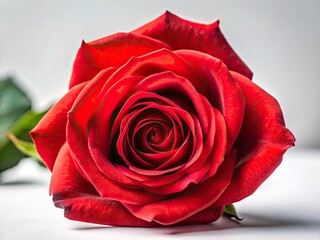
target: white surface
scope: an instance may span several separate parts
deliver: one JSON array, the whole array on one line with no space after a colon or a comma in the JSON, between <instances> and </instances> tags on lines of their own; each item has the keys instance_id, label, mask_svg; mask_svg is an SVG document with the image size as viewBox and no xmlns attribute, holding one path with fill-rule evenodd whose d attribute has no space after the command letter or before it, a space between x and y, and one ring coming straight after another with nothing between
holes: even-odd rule
<instances>
[{"instance_id":1,"label":"white surface","mask_svg":"<svg viewBox=\"0 0 320 240\"><path fill-rule=\"evenodd\" d=\"M320 147L320 110L314 105L320 102L320 0L270 0L266 1L248 0L173 0L109 0L105 1L97 0L54 0L50 1L36 0L0 0L0 74L5 73L16 75L21 84L25 87L34 98L37 106L44 106L59 99L66 91L73 61L77 50L80 46L82 39L89 41L114 33L122 31L130 31L162 14L165 10L169 10L187 19L207 23L220 19L220 25L223 32L235 50L254 72L254 81L259 84L278 99L283 109L287 125L295 134L297 139L297 146L312 147Z\"/></svg>"},{"instance_id":2,"label":"white surface","mask_svg":"<svg viewBox=\"0 0 320 240\"><path fill-rule=\"evenodd\" d=\"M25 160L16 168L4 174L0 188L0 240L35 240L39 239L54 240L73 240L92 239L97 240L128 239L132 240L151 239L219 239L227 240L242 239L320 239L320 176L319 172L320 166L320 150L307 150L291 149L286 156L283 163L267 181L250 197L236 204L239 214L245 218L240 224L224 218L212 224L174 227L152 228L128 228L112 227L71 221L64 218L62 210L55 208L48 194L48 187L50 175L46 170L42 169L29 160Z\"/></svg>"}]
</instances>

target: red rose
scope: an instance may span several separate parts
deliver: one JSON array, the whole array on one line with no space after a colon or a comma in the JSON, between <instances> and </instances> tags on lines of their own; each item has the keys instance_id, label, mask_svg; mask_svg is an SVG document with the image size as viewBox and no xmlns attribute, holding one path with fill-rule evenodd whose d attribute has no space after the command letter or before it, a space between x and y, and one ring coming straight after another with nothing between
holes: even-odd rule
<instances>
[{"instance_id":1,"label":"red rose","mask_svg":"<svg viewBox=\"0 0 320 240\"><path fill-rule=\"evenodd\" d=\"M72 73L69 92L55 104L31 133L37 149L46 165L52 172L50 189L55 205L64 209L66 218L76 220L110 225L131 226L147 226L177 224L205 223L217 220L221 215L225 205L238 201L252 194L280 163L284 152L294 144L294 137L285 127L280 107L275 99L251 81L252 73L231 48L219 30L218 21L208 25L190 22L167 12L155 20L129 33L119 33L88 43L83 42L76 56Z\"/></svg>"}]
</instances>

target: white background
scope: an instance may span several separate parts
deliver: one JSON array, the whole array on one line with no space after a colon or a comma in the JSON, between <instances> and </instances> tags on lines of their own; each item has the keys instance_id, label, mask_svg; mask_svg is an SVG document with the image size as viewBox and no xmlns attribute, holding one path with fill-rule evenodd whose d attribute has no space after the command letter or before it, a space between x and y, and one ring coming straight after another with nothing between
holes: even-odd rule
<instances>
[{"instance_id":1,"label":"white background","mask_svg":"<svg viewBox=\"0 0 320 240\"><path fill-rule=\"evenodd\" d=\"M217 19L221 20L221 29L232 46L254 72L254 81L264 88L278 99L284 112L287 125L297 137L297 146L308 147L320 147L320 113L319 109L320 93L320 0L236 0L232 1L212 0L118 0L114 1L92 0L56 0L52 1L36 0L0 0L0 77L9 74L17 77L19 82L29 93L35 101L36 107L42 108L57 100L66 92L73 60L82 39L89 41L120 31L129 31L157 17L167 10L187 19L207 23L213 22Z\"/></svg>"}]
</instances>

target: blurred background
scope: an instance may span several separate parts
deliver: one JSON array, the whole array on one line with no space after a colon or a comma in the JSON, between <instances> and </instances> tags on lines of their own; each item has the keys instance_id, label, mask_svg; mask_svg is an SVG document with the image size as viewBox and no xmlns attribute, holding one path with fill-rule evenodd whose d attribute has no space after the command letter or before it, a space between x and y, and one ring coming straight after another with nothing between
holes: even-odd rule
<instances>
[{"instance_id":1,"label":"blurred background","mask_svg":"<svg viewBox=\"0 0 320 240\"><path fill-rule=\"evenodd\" d=\"M38 109L44 108L57 100L66 93L73 60L82 40L89 41L117 32L124 32L132 30L157 17L167 10L189 20L207 23L220 19L220 26L225 36L233 48L254 72L254 81L278 99L283 110L287 126L295 135L297 139L296 145L302 147L320 147L320 108L320 0L270 0L266 1L248 0L219 1L215 0L118 0L114 1L88 0L57 0L53 1L33 0L0 0L0 76L14 76L18 83L30 96Z\"/></svg>"}]
</instances>

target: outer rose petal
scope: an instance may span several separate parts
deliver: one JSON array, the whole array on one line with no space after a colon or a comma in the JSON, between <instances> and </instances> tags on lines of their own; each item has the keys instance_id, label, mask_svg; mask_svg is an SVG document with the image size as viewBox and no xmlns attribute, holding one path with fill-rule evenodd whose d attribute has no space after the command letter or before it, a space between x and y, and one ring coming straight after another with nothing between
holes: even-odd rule
<instances>
[{"instance_id":1,"label":"outer rose petal","mask_svg":"<svg viewBox=\"0 0 320 240\"><path fill-rule=\"evenodd\" d=\"M199 224L210 223L215 221L219 219L223 213L224 209L223 207L222 207L211 206L207 208L184 220L178 223L178 225L189 224Z\"/></svg>"},{"instance_id":2,"label":"outer rose petal","mask_svg":"<svg viewBox=\"0 0 320 240\"><path fill-rule=\"evenodd\" d=\"M50 193L53 194L53 199L57 207L64 208L65 217L74 220L110 225L129 226L151 226L158 225L155 223L150 223L135 217L125 208L118 202L105 199L100 197L92 185L83 178L77 171L69 152L68 145L65 143L61 149L57 158L57 160L52 173L52 178L50 188Z\"/></svg>"},{"instance_id":3,"label":"outer rose petal","mask_svg":"<svg viewBox=\"0 0 320 240\"><path fill-rule=\"evenodd\" d=\"M84 197L74 198L58 201L56 202L56 206L65 209L64 213L66 218L73 220L88 222L99 224L109 225L116 226L133 226L140 227L155 226L159 226L159 224L152 222L148 222L140 219L131 214L121 203L104 198L88 196L82 196Z\"/></svg>"},{"instance_id":4,"label":"outer rose petal","mask_svg":"<svg viewBox=\"0 0 320 240\"><path fill-rule=\"evenodd\" d=\"M199 76L199 77L203 82L207 82L207 87L211 95L206 97L213 103L216 104L218 109L222 112L227 126L228 134L228 150L231 148L238 135L242 122L245 104L244 98L240 88L235 80L231 76L229 71L221 61L206 54L194 51L186 50L181 50L173 52L184 59Z\"/></svg>"},{"instance_id":5,"label":"outer rose petal","mask_svg":"<svg viewBox=\"0 0 320 240\"><path fill-rule=\"evenodd\" d=\"M234 146L238 152L237 163L231 183L217 202L216 207L238 201L250 195L263 183L282 161L282 156L288 148L294 145L295 138L290 131L285 126L280 106L274 98L245 77L233 71L232 75L239 84L244 94L246 101L246 105L243 124L237 140Z\"/></svg>"},{"instance_id":6,"label":"outer rose petal","mask_svg":"<svg viewBox=\"0 0 320 240\"><path fill-rule=\"evenodd\" d=\"M64 200L60 200L56 202L57 207L64 208L65 210L65 217L72 220L88 222L107 225L118 226L148 227L162 226L158 223L154 222L148 222L144 220L138 218L133 215L119 202L97 197L92 197L89 196L85 197L73 198ZM199 224L210 223L217 220L221 216L223 212L223 207L208 207L202 211L174 225Z\"/></svg>"},{"instance_id":7,"label":"outer rose petal","mask_svg":"<svg viewBox=\"0 0 320 240\"><path fill-rule=\"evenodd\" d=\"M50 192L53 196L53 200L55 201L68 198L77 197L84 195L88 195L99 196L99 195L95 189L92 184L85 180L79 173L76 168L73 160L70 154L68 145L66 142L62 147L57 157L57 159L52 172L52 176L50 186Z\"/></svg>"},{"instance_id":8,"label":"outer rose petal","mask_svg":"<svg viewBox=\"0 0 320 240\"><path fill-rule=\"evenodd\" d=\"M169 225L177 223L184 220L209 207L216 201L226 188L228 185L233 171L235 160L235 152L233 151L225 160L219 168L216 174L201 184L196 188L179 196L145 205L141 205L123 204L127 208L136 216L147 221L154 221L164 225Z\"/></svg>"},{"instance_id":9,"label":"outer rose petal","mask_svg":"<svg viewBox=\"0 0 320 240\"><path fill-rule=\"evenodd\" d=\"M67 112L71 109L72 105L79 94L86 85L86 82L79 85L71 90L60 100L55 104L41 120L38 124L30 133L33 140L35 144L37 150L48 169L52 171L57 156L62 146L66 140L66 136Z\"/></svg>"},{"instance_id":10,"label":"outer rose petal","mask_svg":"<svg viewBox=\"0 0 320 240\"><path fill-rule=\"evenodd\" d=\"M167 44L175 50L180 49L187 49L194 50L210 54L211 55L222 60L227 66L231 70L241 73L251 79L253 75L251 71L233 50L228 43L222 34L219 28L219 20L211 24L201 24L192 22L182 19L175 15L167 11L165 13L156 19L137 29L131 32L140 35L145 35L160 40Z\"/></svg>"},{"instance_id":11,"label":"outer rose petal","mask_svg":"<svg viewBox=\"0 0 320 240\"><path fill-rule=\"evenodd\" d=\"M83 42L76 56L74 63L71 77L69 87L70 88L82 82L90 80L100 71L105 68L112 67L119 67L125 63L133 56L139 56L163 48L171 49L164 43L163 43L155 39L150 38L146 36L140 36L130 33L119 33L88 43Z\"/></svg>"}]
</instances>

